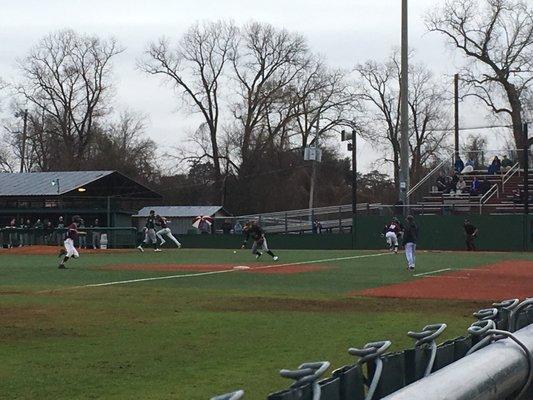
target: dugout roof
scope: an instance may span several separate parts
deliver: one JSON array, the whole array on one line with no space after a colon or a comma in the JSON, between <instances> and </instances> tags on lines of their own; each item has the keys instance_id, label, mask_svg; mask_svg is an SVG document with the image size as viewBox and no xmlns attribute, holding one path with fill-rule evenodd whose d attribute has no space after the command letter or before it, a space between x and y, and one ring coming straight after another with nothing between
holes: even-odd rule
<instances>
[{"instance_id":1,"label":"dugout roof","mask_svg":"<svg viewBox=\"0 0 533 400\"><path fill-rule=\"evenodd\" d=\"M129 196L137 198L162 198L158 193L116 171L65 171L63 172L42 172L20 173L0 173L0 197L51 197L74 194L81 195L79 191L81 187L85 196Z\"/></svg>"}]
</instances>

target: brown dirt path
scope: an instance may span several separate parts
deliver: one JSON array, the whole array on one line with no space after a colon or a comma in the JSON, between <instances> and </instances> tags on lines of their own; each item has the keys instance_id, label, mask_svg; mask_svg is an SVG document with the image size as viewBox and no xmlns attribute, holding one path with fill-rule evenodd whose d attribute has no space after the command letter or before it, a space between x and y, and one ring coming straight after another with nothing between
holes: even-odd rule
<instances>
[{"instance_id":1,"label":"brown dirt path","mask_svg":"<svg viewBox=\"0 0 533 400\"><path fill-rule=\"evenodd\" d=\"M205 272L211 272L236 269L239 269L244 272L263 274L292 274L310 272L324 270L332 267L320 265L307 265L269 266L266 269L264 265L248 266L250 269L240 269L241 266L234 264L118 264L116 265L106 266L105 269L116 270L149 271L169 272L174 271Z\"/></svg>"},{"instance_id":2,"label":"brown dirt path","mask_svg":"<svg viewBox=\"0 0 533 400\"><path fill-rule=\"evenodd\" d=\"M533 297L533 262L522 260L509 260L473 269L461 270L440 275L428 276L412 281L363 290L352 294L360 296L401 298L426 299L482 300L495 301L510 298L518 298Z\"/></svg>"}]
</instances>

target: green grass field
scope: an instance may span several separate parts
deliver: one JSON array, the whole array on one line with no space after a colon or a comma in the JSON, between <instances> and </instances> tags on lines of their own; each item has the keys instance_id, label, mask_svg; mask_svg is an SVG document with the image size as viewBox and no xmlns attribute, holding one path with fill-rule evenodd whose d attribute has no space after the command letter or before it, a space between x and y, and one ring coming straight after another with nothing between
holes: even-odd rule
<instances>
[{"instance_id":1,"label":"green grass field","mask_svg":"<svg viewBox=\"0 0 533 400\"><path fill-rule=\"evenodd\" d=\"M382 339L392 339L395 348L411 346L413 341L406 336L407 330L419 330L427 323L446 322L449 326L443 339L463 334L472 321L471 312L488 304L454 301L380 299L359 297L352 293L360 290L415 279L404 268L404 255L387 255L325 262L329 269L295 274L261 274L242 271L96 287L82 285L189 273L185 271L145 271L109 270L109 266L121 264L208 264L267 265L272 263L268 256L258 264L248 252L224 250L170 250L160 253L146 252L142 254L133 251L122 253L82 254L81 258L70 263L68 271L57 270L55 256L31 255L14 255L0 251L0 399L207 399L213 395L240 388L245 389L247 399L264 399L268 393L287 387L289 382L277 376L280 368L294 368L304 361L329 360L335 368L355 361L347 352L347 348ZM512 258L533 259L529 254L509 253L418 253L417 274L445 268L470 268ZM281 251L279 264L372 254L368 252L335 251Z\"/></svg>"}]
</instances>

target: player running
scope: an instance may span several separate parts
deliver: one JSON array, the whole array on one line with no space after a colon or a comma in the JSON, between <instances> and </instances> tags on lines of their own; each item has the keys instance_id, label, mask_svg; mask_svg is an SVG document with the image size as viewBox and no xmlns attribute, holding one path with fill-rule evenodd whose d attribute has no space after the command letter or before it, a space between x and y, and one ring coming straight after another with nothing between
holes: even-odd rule
<instances>
[{"instance_id":1,"label":"player running","mask_svg":"<svg viewBox=\"0 0 533 400\"><path fill-rule=\"evenodd\" d=\"M150 243L154 245L154 251L159 252L162 250L158 248L158 243L155 230L156 222L155 210L150 210L149 217L148 215L147 221L143 230L144 232L144 239L137 248L140 252L144 252L143 244L147 245Z\"/></svg>"},{"instance_id":2,"label":"player running","mask_svg":"<svg viewBox=\"0 0 533 400\"><path fill-rule=\"evenodd\" d=\"M395 216L390 223L386 224L384 228L382 233L386 239L388 245L391 252L398 253L398 238L401 234L402 230L402 227L398 219Z\"/></svg>"},{"instance_id":3,"label":"player running","mask_svg":"<svg viewBox=\"0 0 533 400\"><path fill-rule=\"evenodd\" d=\"M170 228L168 226L168 222L169 222L166 218L159 215L156 215L156 225L160 226L162 228L156 232L156 236L158 237L161 242L161 248L166 242L163 237L163 235L164 235L171 240L176 244L178 248L181 248L181 244L173 235Z\"/></svg>"},{"instance_id":4,"label":"player running","mask_svg":"<svg viewBox=\"0 0 533 400\"><path fill-rule=\"evenodd\" d=\"M251 237L253 241L252 248L252 254L255 254L257 260L259 260L262 255L261 251L257 250L260 248L272 257L275 262L280 258L274 254L268 247L267 241L266 239L264 230L254 221L253 221L246 224L243 230L243 234L244 240L241 248L245 248L249 238Z\"/></svg>"},{"instance_id":5,"label":"player running","mask_svg":"<svg viewBox=\"0 0 533 400\"><path fill-rule=\"evenodd\" d=\"M75 246L75 241L78 239L79 235L84 235L87 233L78 231L78 227L81 221L80 217L76 215L72 217L72 224L67 227L66 237L64 241L64 249L61 249L59 253L59 258L63 257L58 267L60 269L66 269L65 263L71 258L78 258L79 254Z\"/></svg>"}]
</instances>

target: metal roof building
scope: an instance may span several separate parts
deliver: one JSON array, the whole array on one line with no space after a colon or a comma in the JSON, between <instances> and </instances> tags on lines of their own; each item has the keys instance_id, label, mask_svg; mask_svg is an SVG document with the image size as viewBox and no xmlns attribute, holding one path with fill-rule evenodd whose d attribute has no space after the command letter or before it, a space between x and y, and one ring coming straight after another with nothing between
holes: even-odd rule
<instances>
[{"instance_id":1,"label":"metal roof building","mask_svg":"<svg viewBox=\"0 0 533 400\"><path fill-rule=\"evenodd\" d=\"M0 227L12 218L27 218L31 220L42 219L48 219L54 221L60 216L67 217L77 213L88 220L98 218L107 226L131 226L131 215L142 206L160 201L162 196L144 185L133 180L117 171L66 171L59 172L5 173L0 173Z\"/></svg>"}]
</instances>

